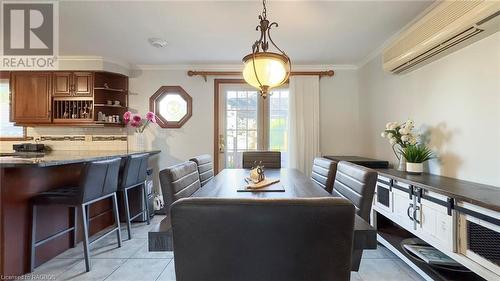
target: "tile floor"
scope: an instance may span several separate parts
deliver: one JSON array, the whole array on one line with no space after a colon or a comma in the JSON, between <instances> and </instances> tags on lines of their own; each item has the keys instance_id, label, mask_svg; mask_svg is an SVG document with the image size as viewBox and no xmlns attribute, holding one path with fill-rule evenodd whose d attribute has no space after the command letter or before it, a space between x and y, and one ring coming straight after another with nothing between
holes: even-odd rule
<instances>
[{"instance_id":1,"label":"tile floor","mask_svg":"<svg viewBox=\"0 0 500 281\"><path fill-rule=\"evenodd\" d=\"M90 281L94 280L119 281L175 281L173 252L149 252L147 242L148 231L162 220L164 216L155 216L149 226L144 223L134 223L132 229L133 239L124 241L121 248L117 248L116 236L111 235L91 247L92 263L92 268L91 272L86 273L83 259L82 242L75 248L66 251L50 261L40 266L30 275L23 276L20 280L35 280L44 278L44 280L81 280ZM352 272L351 281L417 281L425 280L383 246L379 245L378 249L365 251L359 272ZM126 239L126 228L122 223L122 239Z\"/></svg>"}]
</instances>

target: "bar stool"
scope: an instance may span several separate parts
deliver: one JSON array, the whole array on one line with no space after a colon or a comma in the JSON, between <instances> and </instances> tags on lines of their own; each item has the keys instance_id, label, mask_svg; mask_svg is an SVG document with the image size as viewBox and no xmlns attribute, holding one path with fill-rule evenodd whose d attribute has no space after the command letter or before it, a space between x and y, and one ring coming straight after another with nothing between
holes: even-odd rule
<instances>
[{"instance_id":1,"label":"bar stool","mask_svg":"<svg viewBox=\"0 0 500 281\"><path fill-rule=\"evenodd\" d=\"M32 223L31 248L30 271L33 272L35 265L35 251L37 247L62 235L69 232L73 232L73 247L75 247L77 242L77 209L80 209L83 228L84 244L84 252L86 269L87 273L91 267L89 246L116 231L118 243L118 247L121 247L121 234L116 193L118 184L118 178L121 158L115 158L107 160L90 162L85 164L84 170L78 187L66 187L54 189L40 194L32 199ZM73 211L74 218L72 227L68 228L40 241L36 241L36 224L37 206L42 205L54 205L69 206ZM111 197L113 205L113 213L115 221L115 225L113 229L93 240L89 242L89 215L87 206L93 203Z\"/></svg>"},{"instance_id":2,"label":"bar stool","mask_svg":"<svg viewBox=\"0 0 500 281\"><path fill-rule=\"evenodd\" d=\"M123 170L122 169L119 185L119 190L123 198L128 234L128 238L132 239L131 230L131 221L143 214L146 214L146 220L148 225L150 224L150 220L148 203L148 199L146 187L146 182L148 161L149 153L145 153L128 156ZM144 204L143 203L144 208L140 210L140 212L131 217L130 212L130 208L128 195L128 191L138 187L142 187Z\"/></svg>"}]
</instances>

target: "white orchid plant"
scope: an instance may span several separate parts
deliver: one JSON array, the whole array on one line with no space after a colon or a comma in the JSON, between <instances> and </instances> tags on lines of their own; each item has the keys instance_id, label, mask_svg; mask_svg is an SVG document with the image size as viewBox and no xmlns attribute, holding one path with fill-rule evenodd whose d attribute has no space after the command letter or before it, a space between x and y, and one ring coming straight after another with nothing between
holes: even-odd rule
<instances>
[{"instance_id":1,"label":"white orchid plant","mask_svg":"<svg viewBox=\"0 0 500 281\"><path fill-rule=\"evenodd\" d=\"M386 124L386 128L381 134L382 138L387 138L392 146L393 151L397 158L400 159L400 153L398 153L396 149L399 151L404 150L406 147L416 145L417 141L418 135L413 132L415 126L413 120L408 120L402 123L396 122L390 122Z\"/></svg>"}]
</instances>

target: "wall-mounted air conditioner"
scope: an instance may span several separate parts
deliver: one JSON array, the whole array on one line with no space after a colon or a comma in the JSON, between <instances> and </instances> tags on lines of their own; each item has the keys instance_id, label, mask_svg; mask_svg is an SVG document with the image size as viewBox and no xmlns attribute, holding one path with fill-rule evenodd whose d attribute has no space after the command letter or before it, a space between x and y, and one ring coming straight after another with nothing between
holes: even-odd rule
<instances>
[{"instance_id":1,"label":"wall-mounted air conditioner","mask_svg":"<svg viewBox=\"0 0 500 281\"><path fill-rule=\"evenodd\" d=\"M480 1L460 1L444 1L438 4L421 18L400 34L394 42L384 49L383 56L383 70L396 74L405 73L434 60L459 49L471 43L494 33L500 30L500 1L488 1L484 0Z\"/></svg>"}]
</instances>

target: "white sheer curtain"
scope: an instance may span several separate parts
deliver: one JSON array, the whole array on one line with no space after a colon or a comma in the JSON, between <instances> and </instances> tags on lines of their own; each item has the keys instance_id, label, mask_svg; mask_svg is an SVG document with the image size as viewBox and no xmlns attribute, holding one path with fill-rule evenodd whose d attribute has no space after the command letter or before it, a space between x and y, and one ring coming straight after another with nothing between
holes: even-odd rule
<instances>
[{"instance_id":1,"label":"white sheer curtain","mask_svg":"<svg viewBox=\"0 0 500 281\"><path fill-rule=\"evenodd\" d=\"M289 149L290 153L288 167L297 169L310 176L314 157L319 156L319 76L291 76L289 83L289 117Z\"/></svg>"}]
</instances>

